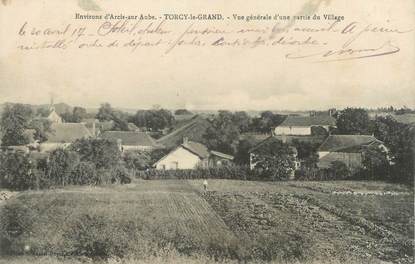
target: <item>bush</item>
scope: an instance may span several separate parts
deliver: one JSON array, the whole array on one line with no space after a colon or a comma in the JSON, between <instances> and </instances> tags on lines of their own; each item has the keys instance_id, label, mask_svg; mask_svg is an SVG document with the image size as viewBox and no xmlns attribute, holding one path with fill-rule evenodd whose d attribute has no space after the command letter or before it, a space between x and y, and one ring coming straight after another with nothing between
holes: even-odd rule
<instances>
[{"instance_id":1,"label":"bush","mask_svg":"<svg viewBox=\"0 0 415 264\"><path fill-rule=\"evenodd\" d=\"M190 169L168 170L154 170L141 171L137 173L137 177L149 180L164 179L203 179L207 178L212 179L223 179L246 180L257 180L261 181L284 180L282 179L276 179L272 177L264 171L256 169L252 170L247 166L230 165L226 166L214 167L202 168Z\"/></svg>"},{"instance_id":2,"label":"bush","mask_svg":"<svg viewBox=\"0 0 415 264\"><path fill-rule=\"evenodd\" d=\"M29 235L28 233L32 228L33 220L36 216L33 210L27 206L21 201L13 199L4 205L5 206L1 209L0 220L0 253L1 255L13 253L18 253L22 254L24 249L24 244Z\"/></svg>"},{"instance_id":3,"label":"bush","mask_svg":"<svg viewBox=\"0 0 415 264\"><path fill-rule=\"evenodd\" d=\"M87 162L81 162L72 170L71 175L71 183L77 185L96 185L101 183L103 181L98 177L95 166L93 163Z\"/></svg>"},{"instance_id":4,"label":"bush","mask_svg":"<svg viewBox=\"0 0 415 264\"><path fill-rule=\"evenodd\" d=\"M62 149L57 149L52 152L49 157L49 161L47 164L46 177L52 185L59 186L64 186L72 183L73 170L78 166L79 162L79 156L76 152Z\"/></svg>"},{"instance_id":5,"label":"bush","mask_svg":"<svg viewBox=\"0 0 415 264\"><path fill-rule=\"evenodd\" d=\"M0 153L0 187L7 188L13 190L23 190L33 188L35 188L35 183L36 181L34 176L32 163L26 154L19 152L14 152L10 153Z\"/></svg>"},{"instance_id":6,"label":"bush","mask_svg":"<svg viewBox=\"0 0 415 264\"><path fill-rule=\"evenodd\" d=\"M128 171L124 166L120 165L117 165L111 172L112 177L111 179L111 183L116 183L127 184L131 182Z\"/></svg>"}]
</instances>

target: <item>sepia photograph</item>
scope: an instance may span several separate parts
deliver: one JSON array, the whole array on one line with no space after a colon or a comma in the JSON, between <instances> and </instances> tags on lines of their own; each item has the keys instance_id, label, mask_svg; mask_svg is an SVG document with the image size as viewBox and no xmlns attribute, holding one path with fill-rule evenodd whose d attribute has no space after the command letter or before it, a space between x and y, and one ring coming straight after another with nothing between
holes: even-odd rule
<instances>
[{"instance_id":1,"label":"sepia photograph","mask_svg":"<svg viewBox=\"0 0 415 264\"><path fill-rule=\"evenodd\" d=\"M343 264L413 264L415 248L414 232L415 130L415 2L411 0L336 1L332 0L249 1L235 0L151 1L117 0L0 0L0 264L256 264Z\"/></svg>"}]
</instances>

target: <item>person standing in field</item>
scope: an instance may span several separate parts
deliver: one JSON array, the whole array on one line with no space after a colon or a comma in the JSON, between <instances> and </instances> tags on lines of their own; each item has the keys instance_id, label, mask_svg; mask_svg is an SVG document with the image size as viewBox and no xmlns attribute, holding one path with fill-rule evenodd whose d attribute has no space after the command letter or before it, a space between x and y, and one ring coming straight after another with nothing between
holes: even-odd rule
<instances>
[{"instance_id":1,"label":"person standing in field","mask_svg":"<svg viewBox=\"0 0 415 264\"><path fill-rule=\"evenodd\" d=\"M203 182L204 191L208 191L207 190L208 183L206 179L203 181Z\"/></svg>"}]
</instances>

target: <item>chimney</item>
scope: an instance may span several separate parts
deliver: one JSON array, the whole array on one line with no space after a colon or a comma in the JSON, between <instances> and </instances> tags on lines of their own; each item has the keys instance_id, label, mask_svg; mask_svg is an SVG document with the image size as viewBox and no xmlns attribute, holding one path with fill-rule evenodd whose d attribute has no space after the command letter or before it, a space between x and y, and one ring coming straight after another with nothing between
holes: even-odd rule
<instances>
[{"instance_id":1,"label":"chimney","mask_svg":"<svg viewBox=\"0 0 415 264\"><path fill-rule=\"evenodd\" d=\"M188 137L183 137L183 141L184 145L186 143L188 143Z\"/></svg>"},{"instance_id":2,"label":"chimney","mask_svg":"<svg viewBox=\"0 0 415 264\"><path fill-rule=\"evenodd\" d=\"M287 143L287 137L284 132L281 136L281 139L283 143Z\"/></svg>"}]
</instances>

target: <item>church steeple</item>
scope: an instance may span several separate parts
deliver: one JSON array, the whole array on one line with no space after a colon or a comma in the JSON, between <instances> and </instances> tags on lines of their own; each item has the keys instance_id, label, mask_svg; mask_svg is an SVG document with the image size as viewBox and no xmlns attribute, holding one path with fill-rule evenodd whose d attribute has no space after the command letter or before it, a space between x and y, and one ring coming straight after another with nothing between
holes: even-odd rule
<instances>
[{"instance_id":1,"label":"church steeple","mask_svg":"<svg viewBox=\"0 0 415 264\"><path fill-rule=\"evenodd\" d=\"M50 99L49 112L51 113L55 111L54 102L54 95L52 91L50 94Z\"/></svg>"}]
</instances>

